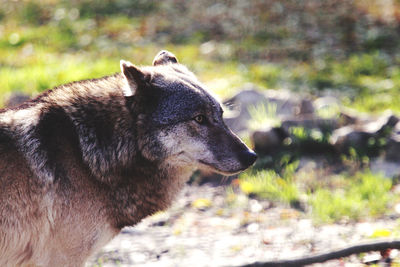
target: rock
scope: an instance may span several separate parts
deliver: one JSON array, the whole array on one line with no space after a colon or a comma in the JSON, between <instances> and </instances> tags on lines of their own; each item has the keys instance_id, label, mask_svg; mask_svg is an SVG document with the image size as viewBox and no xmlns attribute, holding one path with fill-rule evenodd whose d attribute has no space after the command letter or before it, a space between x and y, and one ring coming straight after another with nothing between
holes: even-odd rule
<instances>
[{"instance_id":1,"label":"rock","mask_svg":"<svg viewBox=\"0 0 400 267\"><path fill-rule=\"evenodd\" d=\"M290 92L282 90L266 90L260 91L256 90L254 86L248 88L252 88L247 90L243 90L230 99L224 101L224 105L229 108L224 119L226 124L236 133L247 130L249 120L251 120L251 115L248 109L264 106L268 111L270 106L275 114L271 115L280 118L291 116L289 117L295 116L300 113L305 114L311 114L314 110L312 102L306 99L301 100L298 96Z\"/></svg>"},{"instance_id":2,"label":"rock","mask_svg":"<svg viewBox=\"0 0 400 267\"><path fill-rule=\"evenodd\" d=\"M338 98L330 96L324 96L326 97L321 97L316 99L313 103L316 115L319 117L327 119L329 118L333 118L337 119L339 117L340 107L339 101Z\"/></svg>"},{"instance_id":3,"label":"rock","mask_svg":"<svg viewBox=\"0 0 400 267\"><path fill-rule=\"evenodd\" d=\"M168 223L168 222L170 218L170 214L166 212L159 212L150 217L148 221L149 221L150 225L154 227L159 226L163 226Z\"/></svg>"},{"instance_id":4,"label":"rock","mask_svg":"<svg viewBox=\"0 0 400 267\"><path fill-rule=\"evenodd\" d=\"M400 163L400 122L399 122L393 127L393 132L389 138L388 137L386 148L385 159L389 161Z\"/></svg>"},{"instance_id":5,"label":"rock","mask_svg":"<svg viewBox=\"0 0 400 267\"><path fill-rule=\"evenodd\" d=\"M392 132L389 138L388 139L388 144L393 138L393 141L398 142L396 141L400 141L400 128L399 130L400 123L399 123L394 126L396 127L393 127Z\"/></svg>"},{"instance_id":6,"label":"rock","mask_svg":"<svg viewBox=\"0 0 400 267\"><path fill-rule=\"evenodd\" d=\"M400 134L400 122L396 123L396 124L393 128L393 134Z\"/></svg>"},{"instance_id":7,"label":"rock","mask_svg":"<svg viewBox=\"0 0 400 267\"><path fill-rule=\"evenodd\" d=\"M350 147L354 147L359 149L367 146L369 139L373 137L374 134L363 131L355 129L353 126L345 126L340 128L333 131L330 141L333 146L339 151L343 153L347 153Z\"/></svg>"},{"instance_id":8,"label":"rock","mask_svg":"<svg viewBox=\"0 0 400 267\"><path fill-rule=\"evenodd\" d=\"M399 118L391 113L392 112L387 112L387 113L380 117L376 120L365 124L362 127L365 131L374 134L385 134L384 131L387 130L392 130L396 125L399 121Z\"/></svg>"},{"instance_id":9,"label":"rock","mask_svg":"<svg viewBox=\"0 0 400 267\"><path fill-rule=\"evenodd\" d=\"M237 133L247 129L248 122L251 118L249 111L248 112L249 107L254 106L265 104L268 102L265 96L259 92L255 90L245 90L240 92L236 95L230 99L226 101L224 101L224 105L228 107L227 116L224 117L224 120L228 127L233 131Z\"/></svg>"},{"instance_id":10,"label":"rock","mask_svg":"<svg viewBox=\"0 0 400 267\"><path fill-rule=\"evenodd\" d=\"M8 108L15 107L30 99L30 96L21 92L13 92L7 97L6 98L4 102L4 106Z\"/></svg>"},{"instance_id":11,"label":"rock","mask_svg":"<svg viewBox=\"0 0 400 267\"><path fill-rule=\"evenodd\" d=\"M387 113L375 120L362 124L358 124L345 126L335 130L332 134L331 138L331 142L339 151L344 152L348 151L349 147L353 147L357 149L366 149L371 141L375 141L371 138L379 139L377 138L386 138L390 133L390 132L399 120L396 116L391 113Z\"/></svg>"},{"instance_id":12,"label":"rock","mask_svg":"<svg viewBox=\"0 0 400 267\"><path fill-rule=\"evenodd\" d=\"M364 123L368 121L368 117L367 115L351 109L342 107L340 112L339 115L339 120L341 125L344 126Z\"/></svg>"},{"instance_id":13,"label":"rock","mask_svg":"<svg viewBox=\"0 0 400 267\"><path fill-rule=\"evenodd\" d=\"M370 163L370 168L371 172L376 173L380 173L384 174L385 177L393 178L394 177L398 177L400 174L400 165L396 162L388 161L381 158L377 158L379 159L372 159Z\"/></svg>"},{"instance_id":14,"label":"rock","mask_svg":"<svg viewBox=\"0 0 400 267\"><path fill-rule=\"evenodd\" d=\"M260 130L254 131L252 135L251 136L252 141L254 145L255 151L264 153L268 153L273 151L280 147L282 145L285 138L289 137L289 135L286 130L280 127L274 127L263 130Z\"/></svg>"},{"instance_id":15,"label":"rock","mask_svg":"<svg viewBox=\"0 0 400 267\"><path fill-rule=\"evenodd\" d=\"M263 210L263 206L255 199L252 199L249 201L250 211L254 213L258 213L262 211Z\"/></svg>"},{"instance_id":16,"label":"rock","mask_svg":"<svg viewBox=\"0 0 400 267\"><path fill-rule=\"evenodd\" d=\"M339 101L337 97L329 96L324 96L316 99L314 101L313 105L316 110L325 108L334 107L338 107L339 105Z\"/></svg>"},{"instance_id":17,"label":"rock","mask_svg":"<svg viewBox=\"0 0 400 267\"><path fill-rule=\"evenodd\" d=\"M249 234L255 233L259 231L259 224L255 223L250 223L252 224L247 225L246 229Z\"/></svg>"},{"instance_id":18,"label":"rock","mask_svg":"<svg viewBox=\"0 0 400 267\"><path fill-rule=\"evenodd\" d=\"M276 115L279 117L290 116L294 116L300 113L301 100L300 97L292 92L284 90L265 90L264 95L267 99L268 103L276 105ZM308 104L306 103L303 105L307 106Z\"/></svg>"},{"instance_id":19,"label":"rock","mask_svg":"<svg viewBox=\"0 0 400 267\"><path fill-rule=\"evenodd\" d=\"M398 133L393 133L388 140L386 148L386 152L385 156L386 160L394 162L400 163L400 134Z\"/></svg>"},{"instance_id":20,"label":"rock","mask_svg":"<svg viewBox=\"0 0 400 267\"><path fill-rule=\"evenodd\" d=\"M312 101L308 99L302 99L300 105L300 109L299 114L302 115L307 115L314 114L315 111L314 106Z\"/></svg>"}]
</instances>

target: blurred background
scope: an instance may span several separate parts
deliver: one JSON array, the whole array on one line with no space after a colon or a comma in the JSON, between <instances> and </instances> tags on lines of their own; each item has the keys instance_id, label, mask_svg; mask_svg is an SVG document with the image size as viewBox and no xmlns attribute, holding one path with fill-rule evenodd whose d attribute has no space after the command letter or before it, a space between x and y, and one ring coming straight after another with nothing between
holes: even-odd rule
<instances>
[{"instance_id":1,"label":"blurred background","mask_svg":"<svg viewBox=\"0 0 400 267\"><path fill-rule=\"evenodd\" d=\"M4 106L17 96L26 95L31 97L60 84L78 80L105 76L119 71L119 59L126 59L138 65L149 65L159 50L166 49L174 53L180 62L188 66L226 105L227 124L261 155L254 167L238 177L221 177L197 172L175 205L167 212L157 214L134 228L128 228L90 262L87 266L123 266L142 265L181 266L185 263L197 266L236 265L262 260L291 258L376 238L395 238L399 236L400 203L398 181L400 170L400 127L398 116L400 109L400 0L287 0L222 1L200 0L194 1L172 0L159 1L131 0L43 0L39 1L0 0L0 104ZM397 250L389 253L360 255L336 261L330 264L364 264L386 260L397 261Z\"/></svg>"}]
</instances>

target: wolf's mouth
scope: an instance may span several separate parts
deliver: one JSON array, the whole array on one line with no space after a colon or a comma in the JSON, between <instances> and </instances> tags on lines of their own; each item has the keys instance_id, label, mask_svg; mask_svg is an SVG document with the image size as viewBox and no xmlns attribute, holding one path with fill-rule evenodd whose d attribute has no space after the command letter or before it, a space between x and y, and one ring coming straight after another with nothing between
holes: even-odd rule
<instances>
[{"instance_id":1,"label":"wolf's mouth","mask_svg":"<svg viewBox=\"0 0 400 267\"><path fill-rule=\"evenodd\" d=\"M207 168L207 169L218 173L223 175L230 176L237 174L248 168L246 167L245 167L235 170L230 171L223 170L210 163L206 162L202 160L197 161L203 166Z\"/></svg>"}]
</instances>

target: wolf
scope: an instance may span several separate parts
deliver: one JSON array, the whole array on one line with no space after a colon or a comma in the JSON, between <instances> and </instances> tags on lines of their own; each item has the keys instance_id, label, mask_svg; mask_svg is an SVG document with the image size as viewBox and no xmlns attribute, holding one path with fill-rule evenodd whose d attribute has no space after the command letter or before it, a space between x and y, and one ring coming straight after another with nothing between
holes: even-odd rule
<instances>
[{"instance_id":1,"label":"wolf","mask_svg":"<svg viewBox=\"0 0 400 267\"><path fill-rule=\"evenodd\" d=\"M186 67L180 63L172 53L163 50L157 54L151 66L138 67L127 61L120 61L121 72L103 78L74 82L56 87L17 107L1 110L0 115L0 266L83 266L88 257L98 250L121 231L122 227L134 225L147 216L168 207L196 168L230 175L243 171L254 163L257 155L224 125L222 106Z\"/></svg>"}]
</instances>

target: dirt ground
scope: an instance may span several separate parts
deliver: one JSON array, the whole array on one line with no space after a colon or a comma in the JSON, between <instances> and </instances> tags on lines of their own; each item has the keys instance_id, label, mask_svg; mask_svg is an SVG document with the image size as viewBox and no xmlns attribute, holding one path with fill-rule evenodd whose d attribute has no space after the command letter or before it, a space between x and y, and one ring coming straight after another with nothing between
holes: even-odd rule
<instances>
[{"instance_id":1,"label":"dirt ground","mask_svg":"<svg viewBox=\"0 0 400 267\"><path fill-rule=\"evenodd\" d=\"M127 227L115 238L90 260L86 266L164 266L238 266L258 261L264 261L282 259L290 259L341 248L362 242L372 241L371 234L382 229L389 231L396 232L399 226L397 218L391 217L373 221L366 221L355 223L342 222L337 224L316 226L306 213L287 207L277 206L265 200L252 199L242 194L232 194L226 186L215 186L206 184L201 186L187 185L181 194L169 210L155 215L146 219L134 227ZM363 266L362 262L379 257L379 253L370 253L362 256L354 256L341 260L335 260L313 266ZM394 258L398 251L392 251Z\"/></svg>"}]
</instances>

